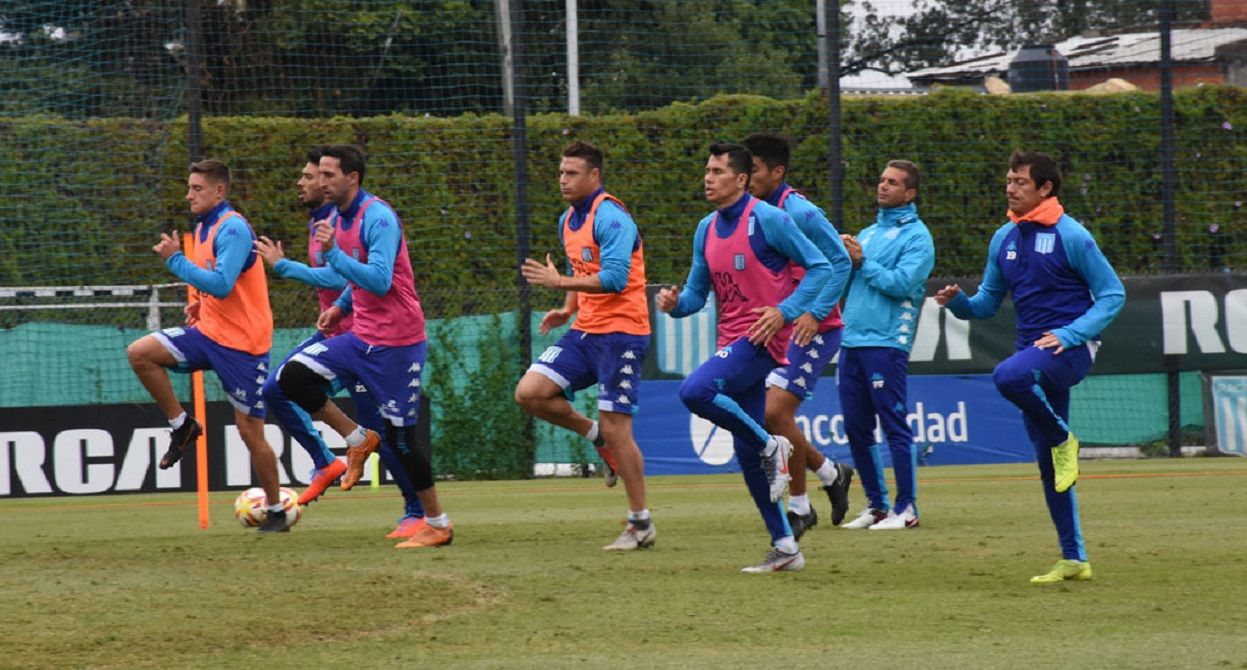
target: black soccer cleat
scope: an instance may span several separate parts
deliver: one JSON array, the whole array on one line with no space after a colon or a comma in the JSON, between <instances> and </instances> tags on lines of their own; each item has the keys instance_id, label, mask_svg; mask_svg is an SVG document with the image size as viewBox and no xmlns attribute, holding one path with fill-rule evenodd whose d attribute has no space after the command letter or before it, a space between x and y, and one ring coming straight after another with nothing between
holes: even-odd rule
<instances>
[{"instance_id":1,"label":"black soccer cleat","mask_svg":"<svg viewBox=\"0 0 1247 670\"><path fill-rule=\"evenodd\" d=\"M831 485L822 487L827 494L831 504L833 525L839 526L848 512L849 506L848 496L854 474L854 469L842 463L835 463L838 474L836 481Z\"/></svg>"},{"instance_id":2,"label":"black soccer cleat","mask_svg":"<svg viewBox=\"0 0 1247 670\"><path fill-rule=\"evenodd\" d=\"M188 416L181 427L172 431L169 447L159 463L159 469L169 469L181 460L185 452L198 438L203 433L202 429L196 420Z\"/></svg>"},{"instance_id":3,"label":"black soccer cleat","mask_svg":"<svg viewBox=\"0 0 1247 670\"><path fill-rule=\"evenodd\" d=\"M799 541L804 533L818 524L818 518L816 510L812 506L809 513L805 515L801 515L791 510L788 510L786 516L793 533L794 540Z\"/></svg>"},{"instance_id":4,"label":"black soccer cleat","mask_svg":"<svg viewBox=\"0 0 1247 670\"><path fill-rule=\"evenodd\" d=\"M287 515L284 510L279 512L268 512L265 519L258 528L258 532L262 534L278 532L289 532L290 528L287 522Z\"/></svg>"}]
</instances>

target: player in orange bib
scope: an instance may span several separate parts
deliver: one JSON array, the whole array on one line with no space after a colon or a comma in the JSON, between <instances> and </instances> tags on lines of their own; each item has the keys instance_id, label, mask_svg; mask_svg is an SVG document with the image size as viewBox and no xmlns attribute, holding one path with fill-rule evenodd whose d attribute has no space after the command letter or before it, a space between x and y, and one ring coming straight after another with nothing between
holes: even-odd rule
<instances>
[{"instance_id":1,"label":"player in orange bib","mask_svg":"<svg viewBox=\"0 0 1247 670\"><path fill-rule=\"evenodd\" d=\"M132 368L167 418L173 430L169 447L159 464L163 470L174 466L202 432L202 427L184 411L173 390L167 371L187 372L208 369L215 370L229 401L233 406L236 426L251 455L253 467L268 500L268 515L258 531L265 533L289 530L280 500L276 456L263 435L265 410L260 391L268 372L273 325L264 270L253 247L255 236L248 222L226 200L230 183L229 168L219 160L209 159L191 164L186 198L196 219L194 247L189 257L182 252L179 233L165 234L153 248L171 272L190 285L195 300L186 307L187 327L168 328L145 336L129 345L127 352Z\"/></svg>"},{"instance_id":2,"label":"player in orange bib","mask_svg":"<svg viewBox=\"0 0 1247 670\"><path fill-rule=\"evenodd\" d=\"M614 486L617 477L623 479L629 503L628 524L622 533L606 550L631 550L652 546L657 535L645 501L643 457L632 435L632 417L636 411L641 370L648 350L650 334L642 240L636 225L621 201L605 191L602 185L603 154L596 146L577 140L563 150L559 173L562 197L571 205L559 220L560 234L572 271L570 277L560 273L547 253L546 263L527 258L520 271L529 284L567 291L563 307L546 312L539 328L543 335L575 318L572 328L542 354L521 379L515 391L516 401L530 414L580 434L592 442L607 465L607 486ZM598 384L599 421L593 421L576 411L569 401L574 391Z\"/></svg>"}]
</instances>

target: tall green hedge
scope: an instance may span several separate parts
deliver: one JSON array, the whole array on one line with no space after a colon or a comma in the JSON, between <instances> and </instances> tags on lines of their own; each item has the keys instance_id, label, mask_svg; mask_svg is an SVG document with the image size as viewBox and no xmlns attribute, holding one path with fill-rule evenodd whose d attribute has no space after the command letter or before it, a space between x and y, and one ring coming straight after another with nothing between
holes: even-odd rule
<instances>
[{"instance_id":1,"label":"tall green hedge","mask_svg":"<svg viewBox=\"0 0 1247 670\"><path fill-rule=\"evenodd\" d=\"M984 242L1003 219L1005 158L1014 147L1033 147L1058 155L1066 173L1062 196L1067 209L1094 231L1109 257L1126 273L1150 271L1158 265L1152 235L1161 231L1158 112L1155 94L987 96L950 91L926 96L847 98L844 105L845 229L856 231L872 220L874 183L886 159L902 157L917 161L925 171L920 211L936 237L939 275L975 274L981 269ZM285 237L295 257L305 252L303 220L292 186L305 149L316 142L359 141L371 152L366 187L392 202L404 218L422 292L440 296L444 315L487 312L514 301L514 190L509 121L497 115L436 118L386 117L329 119L209 118L203 123L207 153L227 159L236 174L232 199L260 232ZM0 119L0 140L8 150L0 174L9 201L0 207L0 285L147 282L168 277L148 250L162 224L184 224L185 119L170 123L116 119L78 122L46 117ZM692 227L708 209L699 191L706 143L759 130L786 130L796 142L791 181L818 202L828 202L825 106L817 95L795 101L734 96L633 114L586 117L539 115L528 119L528 162L534 254L559 250L553 222L564 206L555 189L559 148L572 138L584 138L606 148L608 186L630 205L646 237L650 281L681 281L687 269ZM1210 224L1241 224L1246 160L1247 96L1242 88L1206 87L1177 93L1178 241L1184 270L1206 270ZM274 281L275 302L299 304L282 325L299 326L313 307L301 288ZM1244 239L1230 235L1228 255L1240 263L1247 254Z\"/></svg>"}]
</instances>

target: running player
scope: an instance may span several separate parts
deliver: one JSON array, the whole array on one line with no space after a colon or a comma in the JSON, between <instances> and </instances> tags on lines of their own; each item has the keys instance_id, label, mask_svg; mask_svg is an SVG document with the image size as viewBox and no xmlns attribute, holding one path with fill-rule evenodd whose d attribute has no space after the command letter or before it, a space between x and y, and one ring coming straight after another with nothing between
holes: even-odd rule
<instances>
[{"instance_id":1,"label":"running player","mask_svg":"<svg viewBox=\"0 0 1247 670\"><path fill-rule=\"evenodd\" d=\"M273 327L265 274L253 247L254 233L246 220L227 202L231 175L226 164L213 158L191 164L186 197L196 220L192 258L182 253L179 233L166 233L152 250L162 258L170 271L188 284L195 299L186 308L187 326L167 329L139 338L127 348L128 359L137 376L169 420L172 431L169 447L158 465L163 469L173 467L202 432L202 427L183 410L173 391L167 370L183 372L214 369L234 410L235 423L251 457L253 467L266 494L268 514L258 530L262 533L288 531L287 520L280 499L276 455L263 437L264 407L260 389L267 375Z\"/></svg>"},{"instance_id":2,"label":"running player","mask_svg":"<svg viewBox=\"0 0 1247 670\"><path fill-rule=\"evenodd\" d=\"M367 457L380 446L380 436L349 419L327 396L324 384L340 378L345 387L361 382L378 407L385 423L386 440L393 445L426 511L425 524L397 547L427 547L451 544L454 531L436 496L430 450L416 438L421 389L421 375L427 353L425 323L401 222L390 206L361 188L366 168L363 150L350 144L325 147L318 167L322 188L337 208L331 221L318 221L315 239L329 266L349 282L336 303L320 315L318 329L330 330L350 311L355 317L351 331L311 345L294 354L278 373L278 383L285 395L317 419L325 422L348 441L347 468L340 487L348 491L360 480Z\"/></svg>"},{"instance_id":3,"label":"running player","mask_svg":"<svg viewBox=\"0 0 1247 670\"><path fill-rule=\"evenodd\" d=\"M767 379L766 427L769 432L787 437L794 447L789 461L790 491L787 516L796 539L800 540L804 532L817 524L818 517L806 494L806 467L816 473L831 503L833 525L839 525L848 510L848 493L854 473L848 465L834 462L815 447L796 424L796 412L801 402L813 397L815 385L838 351L843 323L838 303L852 269L850 260L838 233L821 210L787 183L790 146L785 137L768 133L754 133L742 141L754 157L749 189L751 194L788 213L804 235L811 240L832 264L833 274L815 303L794 321L792 339L787 352L789 363L772 371ZM804 276L804 268L792 266L794 288Z\"/></svg>"},{"instance_id":4,"label":"running player","mask_svg":"<svg viewBox=\"0 0 1247 670\"><path fill-rule=\"evenodd\" d=\"M782 499L788 485L788 460L792 447L786 437L768 434L761 425L765 411L765 379L774 367L785 365L792 321L805 312L818 297L832 273L830 263L800 231L788 214L748 194L753 156L740 144L717 143L710 145L704 180L705 197L718 210L702 219L694 236L693 264L683 292L672 286L659 291L657 308L678 318L698 312L705 304L709 291L714 291L718 308L718 351L685 379L680 388L681 401L694 413L733 433L735 453L748 489L770 534L772 548L761 563L743 568L748 573L800 570L805 562L787 520ZM793 262L806 269L806 275L793 291L790 267Z\"/></svg>"},{"instance_id":5,"label":"running player","mask_svg":"<svg viewBox=\"0 0 1247 670\"><path fill-rule=\"evenodd\" d=\"M319 147L309 151L298 182L301 204L308 208L309 264L286 259L283 244L262 236L255 243L257 251L279 277L293 279L315 288L322 311L327 310L340 295L347 281L326 264L314 238L316 223L330 218L336 206L326 198L319 179L319 162L323 149ZM266 407L314 461L314 470L309 485L298 498L299 505L306 505L318 499L346 470L346 463L334 456L304 410L284 397L274 374L270 374L262 389ZM404 495L404 513L387 538L404 538L414 534L424 517L423 508L391 446L384 440L378 452ZM350 389L361 424L382 434L384 423L369 393L355 391L363 385L353 385ZM353 320L349 315L327 332L318 331L292 350L276 369L280 369L293 354L308 346L350 330ZM339 379L330 384L330 396L342 389Z\"/></svg>"},{"instance_id":6,"label":"running player","mask_svg":"<svg viewBox=\"0 0 1247 670\"><path fill-rule=\"evenodd\" d=\"M1011 294L1016 314L1016 353L997 365L992 376L1001 395L1021 409L1026 430L1036 452L1046 504L1057 531L1062 557L1049 572L1030 578L1033 584L1048 584L1092 579L1092 571L1085 548L1074 487L1078 477L1078 441L1068 427L1070 391L1089 371L1100 344L1099 335L1119 313L1125 302L1124 286L1087 229L1066 213L1058 198L1062 178L1056 160L1039 152L1015 152L1010 158L1006 189L1009 221L999 228L990 242L986 268L976 296L968 297L956 283L937 291L936 301L962 319L985 319L994 314L1007 294Z\"/></svg>"},{"instance_id":7,"label":"running player","mask_svg":"<svg viewBox=\"0 0 1247 670\"><path fill-rule=\"evenodd\" d=\"M559 170L561 195L571 205L559 220L560 237L572 269L571 278L561 274L548 254L544 263L528 258L520 269L528 283L566 291L563 308L547 311L540 325L542 335L576 317L574 325L530 367L515 389L515 400L530 414L580 434L593 443L608 465L607 485L613 485L616 472L623 480L629 503L628 522L623 532L605 550L630 550L652 546L657 536L645 500L643 457L632 435L632 415L636 412L641 369L648 350L650 335L642 242L638 229L622 202L602 187L603 153L588 142L576 141L564 148ZM597 383L600 424L577 412L568 400L569 394Z\"/></svg>"}]
</instances>

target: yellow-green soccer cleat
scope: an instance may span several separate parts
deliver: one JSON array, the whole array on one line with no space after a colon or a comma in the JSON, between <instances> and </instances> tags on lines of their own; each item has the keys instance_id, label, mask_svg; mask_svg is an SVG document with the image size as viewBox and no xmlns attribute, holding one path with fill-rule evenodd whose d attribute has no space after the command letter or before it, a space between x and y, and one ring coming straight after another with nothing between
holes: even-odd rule
<instances>
[{"instance_id":1,"label":"yellow-green soccer cleat","mask_svg":"<svg viewBox=\"0 0 1247 670\"><path fill-rule=\"evenodd\" d=\"M1055 475L1054 482L1054 488L1057 493L1063 493L1075 484L1079 475L1078 451L1080 446L1078 440L1072 433L1068 433L1067 440L1052 448L1052 457Z\"/></svg>"},{"instance_id":2,"label":"yellow-green soccer cleat","mask_svg":"<svg viewBox=\"0 0 1247 670\"><path fill-rule=\"evenodd\" d=\"M1052 584L1068 580L1079 581L1091 580L1093 575L1091 566L1089 562L1063 559L1056 563L1048 573L1032 577L1029 581L1033 584Z\"/></svg>"}]
</instances>

